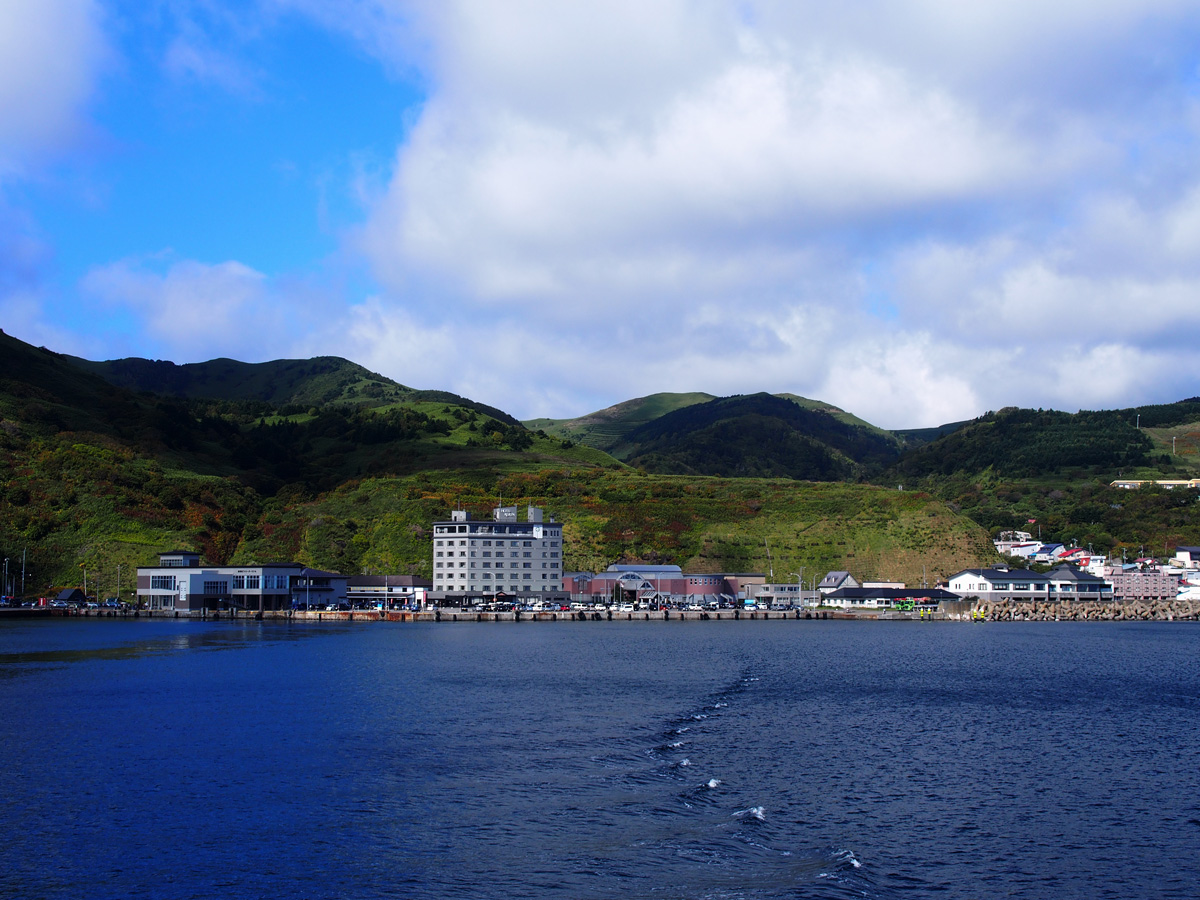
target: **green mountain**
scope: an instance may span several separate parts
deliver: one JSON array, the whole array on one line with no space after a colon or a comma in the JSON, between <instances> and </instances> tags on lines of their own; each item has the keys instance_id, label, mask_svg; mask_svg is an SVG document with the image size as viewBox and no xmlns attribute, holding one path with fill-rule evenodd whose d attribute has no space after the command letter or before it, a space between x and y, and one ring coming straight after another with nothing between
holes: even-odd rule
<instances>
[{"instance_id":1,"label":"green mountain","mask_svg":"<svg viewBox=\"0 0 1200 900\"><path fill-rule=\"evenodd\" d=\"M895 436L831 404L790 394L721 398L702 393L661 393L624 402L572 420L542 419L527 421L525 425L603 450L616 458L655 472L683 474L743 474L756 477L779 476L826 480L852 480L895 460L902 443Z\"/></svg>"},{"instance_id":2,"label":"green mountain","mask_svg":"<svg viewBox=\"0 0 1200 900\"><path fill-rule=\"evenodd\" d=\"M662 416L688 406L708 402L717 398L705 393L658 393L649 396L628 400L605 409L572 419L537 419L524 421L527 428L543 430L552 435L599 449L620 459L628 450L625 440L630 431Z\"/></svg>"},{"instance_id":3,"label":"green mountain","mask_svg":"<svg viewBox=\"0 0 1200 900\"><path fill-rule=\"evenodd\" d=\"M131 390L181 398L238 401L258 401L277 407L303 407L307 409L330 405L353 405L366 407L405 406L428 402L448 404L477 412L514 427L521 423L507 413L445 391L419 390L405 386L340 357L318 357L307 360L280 360L251 364L223 358L200 363L178 365L172 362L130 358L106 361L91 361L73 357L65 357L80 368L100 376L113 385Z\"/></svg>"},{"instance_id":4,"label":"green mountain","mask_svg":"<svg viewBox=\"0 0 1200 900\"><path fill-rule=\"evenodd\" d=\"M763 393L718 399L678 409L633 429L625 436L628 463L659 473L753 477L786 477L815 481L854 481L880 470L897 459L900 451L898 440L880 429L835 417L826 407L802 405L794 400Z\"/></svg>"}]
</instances>

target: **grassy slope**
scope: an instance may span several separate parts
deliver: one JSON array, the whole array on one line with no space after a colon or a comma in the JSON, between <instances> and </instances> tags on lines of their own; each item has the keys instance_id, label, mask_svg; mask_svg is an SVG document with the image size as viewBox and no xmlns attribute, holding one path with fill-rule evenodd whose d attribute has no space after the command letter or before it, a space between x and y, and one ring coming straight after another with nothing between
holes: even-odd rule
<instances>
[{"instance_id":1,"label":"grassy slope","mask_svg":"<svg viewBox=\"0 0 1200 900\"><path fill-rule=\"evenodd\" d=\"M921 582L996 558L985 531L927 495L857 485L804 483L785 480L696 478L648 475L603 469L553 469L536 472L512 472L496 478L475 472L427 472L407 478L362 480L303 504L268 509L259 534L240 548L239 559L293 555L315 564L348 570L399 571L430 575L429 524L460 505L485 518L496 502L539 505L564 522L567 570L599 570L620 559L676 563L692 571L773 571L777 580L790 581L803 565L807 576L845 567L861 578Z\"/></svg>"}]
</instances>

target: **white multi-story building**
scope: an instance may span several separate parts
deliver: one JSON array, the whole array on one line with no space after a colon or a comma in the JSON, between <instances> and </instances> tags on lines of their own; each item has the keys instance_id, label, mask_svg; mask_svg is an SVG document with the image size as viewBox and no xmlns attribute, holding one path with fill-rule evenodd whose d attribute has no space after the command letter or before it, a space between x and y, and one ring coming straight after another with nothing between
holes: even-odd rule
<instances>
[{"instance_id":1,"label":"white multi-story building","mask_svg":"<svg viewBox=\"0 0 1200 900\"><path fill-rule=\"evenodd\" d=\"M496 507L491 521L472 520L466 511L454 511L450 520L433 523L433 588L431 599L453 605L468 601L497 597L570 600L563 588L563 551L562 524L551 519L545 523L541 508L529 506L525 521L518 521L517 507Z\"/></svg>"}]
</instances>

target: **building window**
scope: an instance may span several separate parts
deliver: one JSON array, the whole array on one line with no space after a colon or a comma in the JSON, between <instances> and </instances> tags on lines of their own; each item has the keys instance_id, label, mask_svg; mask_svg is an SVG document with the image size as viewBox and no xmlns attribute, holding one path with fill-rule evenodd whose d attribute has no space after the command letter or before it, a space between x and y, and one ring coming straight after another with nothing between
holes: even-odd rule
<instances>
[{"instance_id":1,"label":"building window","mask_svg":"<svg viewBox=\"0 0 1200 900\"><path fill-rule=\"evenodd\" d=\"M206 595L219 595L228 593L228 581L205 581L203 584L203 593Z\"/></svg>"}]
</instances>

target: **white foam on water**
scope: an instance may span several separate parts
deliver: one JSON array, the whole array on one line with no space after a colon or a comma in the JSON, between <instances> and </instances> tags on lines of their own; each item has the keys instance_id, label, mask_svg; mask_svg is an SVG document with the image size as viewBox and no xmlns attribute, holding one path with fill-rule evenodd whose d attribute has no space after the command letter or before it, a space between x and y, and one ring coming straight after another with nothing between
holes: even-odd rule
<instances>
[{"instance_id":1,"label":"white foam on water","mask_svg":"<svg viewBox=\"0 0 1200 900\"><path fill-rule=\"evenodd\" d=\"M710 789L714 789L722 783L719 779L713 778L707 782L707 787Z\"/></svg>"},{"instance_id":2,"label":"white foam on water","mask_svg":"<svg viewBox=\"0 0 1200 900\"><path fill-rule=\"evenodd\" d=\"M729 704L725 702L718 702L713 705L713 708L716 709L726 708Z\"/></svg>"},{"instance_id":3,"label":"white foam on water","mask_svg":"<svg viewBox=\"0 0 1200 900\"><path fill-rule=\"evenodd\" d=\"M692 765L689 759L685 758L677 764L682 767Z\"/></svg>"},{"instance_id":4,"label":"white foam on water","mask_svg":"<svg viewBox=\"0 0 1200 900\"><path fill-rule=\"evenodd\" d=\"M740 818L751 817L760 821L765 821L765 808L761 806L757 806L733 813L733 817Z\"/></svg>"},{"instance_id":5,"label":"white foam on water","mask_svg":"<svg viewBox=\"0 0 1200 900\"><path fill-rule=\"evenodd\" d=\"M847 849L843 849L836 854L836 857L839 862L848 863L854 868L861 868L861 864L857 859L852 850Z\"/></svg>"},{"instance_id":6,"label":"white foam on water","mask_svg":"<svg viewBox=\"0 0 1200 900\"><path fill-rule=\"evenodd\" d=\"M667 744L668 748L673 749L677 749L684 745L684 741L677 741L673 742Z\"/></svg>"}]
</instances>

